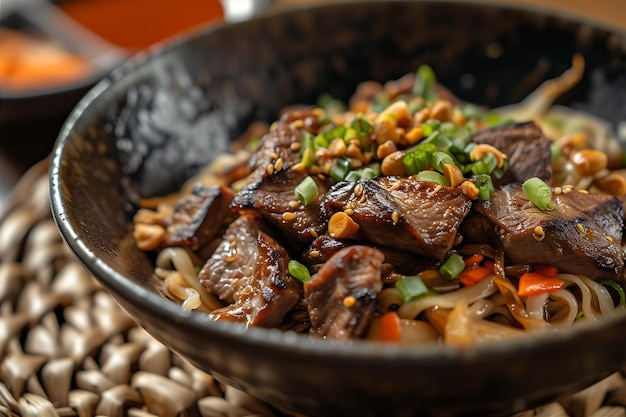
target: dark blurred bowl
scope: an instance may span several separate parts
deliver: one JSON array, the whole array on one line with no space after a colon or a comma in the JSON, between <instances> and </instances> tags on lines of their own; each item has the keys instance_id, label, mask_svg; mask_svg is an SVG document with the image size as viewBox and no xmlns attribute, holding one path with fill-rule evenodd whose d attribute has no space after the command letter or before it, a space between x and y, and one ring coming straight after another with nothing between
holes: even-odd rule
<instances>
[{"instance_id":1,"label":"dark blurred bowl","mask_svg":"<svg viewBox=\"0 0 626 417\"><path fill-rule=\"evenodd\" d=\"M467 349L433 346L416 349L365 343L336 344L272 330L252 329L209 321L204 315L186 312L162 296L153 277L153 260L135 247L131 233L131 219L137 197L158 195L175 190L183 180L213 158L254 119L273 120L283 105L313 101L323 91L346 99L360 80L389 80L415 70L422 62L432 65L442 82L464 99L491 106L517 102L546 78L556 76L569 67L573 53L583 53L587 66L584 80L559 102L594 113L616 124L626 113L626 34L567 16L474 2L423 1L419 2L384 1L337 4L280 12L229 26L208 28L133 59L90 91L67 120L53 151L50 173L53 212L61 232L76 255L139 324L173 350L222 380L273 404L313 415L501 415L524 410L588 386L626 364L626 315L621 314L593 323L583 323L563 333Z\"/></svg>"}]
</instances>

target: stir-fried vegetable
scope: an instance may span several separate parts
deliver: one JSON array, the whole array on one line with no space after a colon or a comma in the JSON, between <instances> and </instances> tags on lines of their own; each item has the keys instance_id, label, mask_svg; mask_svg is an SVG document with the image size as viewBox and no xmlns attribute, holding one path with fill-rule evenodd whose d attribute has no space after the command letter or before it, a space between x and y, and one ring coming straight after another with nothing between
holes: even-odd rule
<instances>
[{"instance_id":1,"label":"stir-fried vegetable","mask_svg":"<svg viewBox=\"0 0 626 417\"><path fill-rule=\"evenodd\" d=\"M527 180L522 184L522 188L525 194L532 203L542 210L549 210L553 209L552 200L552 191L546 183L537 177L534 177Z\"/></svg>"}]
</instances>

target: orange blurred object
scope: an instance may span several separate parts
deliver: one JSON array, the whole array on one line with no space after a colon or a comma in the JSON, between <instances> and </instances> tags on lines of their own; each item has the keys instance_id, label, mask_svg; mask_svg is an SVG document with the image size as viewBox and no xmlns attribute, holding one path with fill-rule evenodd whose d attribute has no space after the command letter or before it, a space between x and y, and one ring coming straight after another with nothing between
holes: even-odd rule
<instances>
[{"instance_id":1,"label":"orange blurred object","mask_svg":"<svg viewBox=\"0 0 626 417\"><path fill-rule=\"evenodd\" d=\"M51 86L58 84L77 80L88 75L92 69L91 63L86 59L68 51L58 42L46 37L31 35L5 28L0 28L0 73L0 87L16 91Z\"/></svg>"},{"instance_id":2,"label":"orange blurred object","mask_svg":"<svg viewBox=\"0 0 626 417\"><path fill-rule=\"evenodd\" d=\"M210 21L223 18L223 11L219 0L179 0L175 1L163 0L70 0L59 3L58 7L75 20L97 35L113 44L123 48L136 49L143 49L165 38Z\"/></svg>"}]
</instances>

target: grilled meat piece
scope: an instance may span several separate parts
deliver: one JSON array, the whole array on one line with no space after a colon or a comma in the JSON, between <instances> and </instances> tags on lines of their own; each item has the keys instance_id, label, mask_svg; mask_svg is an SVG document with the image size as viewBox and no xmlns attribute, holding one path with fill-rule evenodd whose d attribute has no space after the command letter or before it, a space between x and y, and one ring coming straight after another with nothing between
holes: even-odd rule
<instances>
[{"instance_id":1,"label":"grilled meat piece","mask_svg":"<svg viewBox=\"0 0 626 417\"><path fill-rule=\"evenodd\" d=\"M507 173L500 179L494 179L494 184L497 186L512 182L522 182L532 177L537 177L549 182L553 175L550 145L550 141L544 135L540 127L533 122L525 122L481 130L473 134L472 141L479 144L490 144L506 154L509 168Z\"/></svg>"},{"instance_id":2,"label":"grilled meat piece","mask_svg":"<svg viewBox=\"0 0 626 417\"><path fill-rule=\"evenodd\" d=\"M301 260L309 269L313 273L317 272L332 256L345 247L358 243L351 241L333 239L329 234L324 234L315 239L302 255ZM376 249L380 250L384 255L384 262L393 266L394 271L406 275L414 275L426 269L432 269L437 267L438 261L415 256L414 254L404 251L400 251L390 247L377 246Z\"/></svg>"},{"instance_id":3,"label":"grilled meat piece","mask_svg":"<svg viewBox=\"0 0 626 417\"><path fill-rule=\"evenodd\" d=\"M232 207L240 209L253 208L263 215L267 220L276 226L287 236L290 241L309 242L313 241L316 236L324 233L326 220L320 210L319 204L315 201L305 206L298 203L294 193L296 186L308 175L304 172L299 172L289 169L284 169L266 176L257 182L247 185L237 194L232 203ZM319 195L318 199L323 198L329 187L330 179L322 180L316 177L312 177L317 185Z\"/></svg>"},{"instance_id":4,"label":"grilled meat piece","mask_svg":"<svg viewBox=\"0 0 626 417\"><path fill-rule=\"evenodd\" d=\"M192 187L192 192L177 203L172 214L165 220L167 227L162 246L172 246L187 247L194 251L212 239L230 217L230 210L229 206L234 197L232 190L225 186L208 186L197 184Z\"/></svg>"},{"instance_id":5,"label":"grilled meat piece","mask_svg":"<svg viewBox=\"0 0 626 417\"><path fill-rule=\"evenodd\" d=\"M301 120L305 129L310 130L317 129L317 117L313 113L311 108L285 112L278 121L274 129L263 137L260 142L257 149L252 156L249 162L249 167L251 172L244 182L248 184L255 183L259 181L268 174L268 166L274 166L280 158L283 167L287 168L299 162L301 158L299 151L292 149L292 143L300 143L302 137L303 129L294 127L293 121Z\"/></svg>"},{"instance_id":6,"label":"grilled meat piece","mask_svg":"<svg viewBox=\"0 0 626 417\"><path fill-rule=\"evenodd\" d=\"M302 292L302 285L289 275L287 266L290 259L286 251L268 234L262 229L263 218L250 214L243 214L228 227L223 240L197 276L202 284L230 305L212 312L211 317L215 319L243 323L248 326L275 327L282 321L284 317L296 304Z\"/></svg>"},{"instance_id":7,"label":"grilled meat piece","mask_svg":"<svg viewBox=\"0 0 626 417\"><path fill-rule=\"evenodd\" d=\"M348 210L352 212L351 216L360 226L359 232L352 238L356 240L369 242L376 246L385 246L433 259L443 259L451 248L460 242L458 231L461 222L470 211L471 202L460 189L442 186L409 178L393 177L378 177L372 180L353 182L341 182L333 185L324 200L324 207L329 213Z\"/></svg>"},{"instance_id":8,"label":"grilled meat piece","mask_svg":"<svg viewBox=\"0 0 626 417\"><path fill-rule=\"evenodd\" d=\"M366 333L375 305L377 295L382 289L381 273L384 256L380 251L367 246L356 245L342 249L330 258L326 264L304 285L304 294L308 307L311 324L310 334L314 336L336 339L347 339L360 338Z\"/></svg>"},{"instance_id":9,"label":"grilled meat piece","mask_svg":"<svg viewBox=\"0 0 626 417\"><path fill-rule=\"evenodd\" d=\"M519 184L508 184L497 190L489 200L475 204L472 214L462 226L462 232L466 240L477 241L484 241L486 236L497 244L501 243L506 256L512 263L526 264L553 265L563 272L583 274L593 279L606 278L616 279L621 273L624 261L624 255L621 247L623 223L623 212L621 204L617 198L607 195L581 193L575 190L557 195L553 193L553 210L541 210L528 200Z\"/></svg>"}]
</instances>

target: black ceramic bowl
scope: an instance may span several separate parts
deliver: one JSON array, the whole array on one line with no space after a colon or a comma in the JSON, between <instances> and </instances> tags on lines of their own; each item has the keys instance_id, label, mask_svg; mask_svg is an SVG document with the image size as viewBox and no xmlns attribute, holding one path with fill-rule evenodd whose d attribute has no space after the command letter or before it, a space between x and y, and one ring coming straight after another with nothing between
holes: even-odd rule
<instances>
[{"instance_id":1,"label":"black ceramic bowl","mask_svg":"<svg viewBox=\"0 0 626 417\"><path fill-rule=\"evenodd\" d=\"M268 402L312 415L500 415L527 409L590 385L626 364L626 315L622 314L593 323L583 323L567 332L466 349L437 346L405 348L368 343L337 344L273 330L253 329L209 321L204 315L187 312L161 296L153 278L153 260L135 247L131 233L131 220L137 196L153 196L176 190L182 181L224 149L254 119L273 120L285 104L312 103L323 91L346 99L360 80L389 80L413 71L422 63L431 64L442 82L464 99L493 107L519 101L543 80L558 75L570 66L573 53L584 54L587 66L584 80L559 103L586 110L615 123L626 115L626 34L592 23L530 9L520 9L473 2L425 1L382 1L338 4L285 11L228 26L213 27L173 41L132 60L91 90L67 120L53 151L50 173L52 206L59 229L75 254L139 324L177 353L218 378Z\"/></svg>"}]
</instances>

